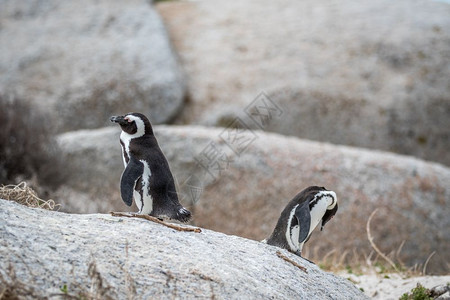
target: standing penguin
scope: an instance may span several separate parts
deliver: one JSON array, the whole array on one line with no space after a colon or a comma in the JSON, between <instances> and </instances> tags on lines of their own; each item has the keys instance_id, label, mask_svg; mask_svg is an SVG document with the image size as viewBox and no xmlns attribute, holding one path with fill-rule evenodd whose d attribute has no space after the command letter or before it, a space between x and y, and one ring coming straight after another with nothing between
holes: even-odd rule
<instances>
[{"instance_id":1,"label":"standing penguin","mask_svg":"<svg viewBox=\"0 0 450 300\"><path fill-rule=\"evenodd\" d=\"M288 250L300 256L303 246L309 239L312 232L321 220L321 231L324 226L336 213L338 208L337 199L335 192L326 190L324 187L310 186L299 193L291 200L283 211L272 234L266 242L271 245L277 246Z\"/></svg>"},{"instance_id":2,"label":"standing penguin","mask_svg":"<svg viewBox=\"0 0 450 300\"><path fill-rule=\"evenodd\" d=\"M176 191L173 177L167 161L159 146L157 141L153 133L152 127L147 117L139 113L129 113L124 116L114 116L109 119L113 122L118 123L121 127L120 141L125 169L122 174L120 184L121 196L124 202L131 207L133 197L139 210L138 214L148 214L152 216L165 219L167 218L185 222L189 221L191 217L191 213L180 204L178 198Z\"/></svg>"}]
</instances>

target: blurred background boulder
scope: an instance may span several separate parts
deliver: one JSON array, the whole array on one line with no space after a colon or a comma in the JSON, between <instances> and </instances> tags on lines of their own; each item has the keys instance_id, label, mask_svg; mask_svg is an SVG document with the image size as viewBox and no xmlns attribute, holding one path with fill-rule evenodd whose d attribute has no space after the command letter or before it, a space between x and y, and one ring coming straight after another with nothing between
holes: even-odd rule
<instances>
[{"instance_id":1,"label":"blurred background boulder","mask_svg":"<svg viewBox=\"0 0 450 300\"><path fill-rule=\"evenodd\" d=\"M339 256L346 252L348 261L354 259L352 249L360 255L371 251L366 232L366 223L369 216L376 208L380 208L372 224L372 233L377 244L382 250L388 252L399 249L400 245L405 242L399 258L408 265L423 264L432 250L437 253L429 263L428 270L434 272L448 272L450 257L449 207L450 191L447 187L450 180L450 169L438 164L425 162L414 158L383 152L320 143L256 131L238 131L234 129L218 129L195 126L155 126L155 133L176 178L181 202L193 212L195 225L230 234L261 240L270 235L283 208L300 190L310 185L324 186L335 191L339 200L339 211L334 219L328 223L323 232L316 232L307 246L313 247L317 259L334 250ZM81 213L106 212L113 210L130 210L120 199L118 186L123 167L118 139L120 132L119 128L112 127L103 129L72 132L61 135L58 139L72 173L66 187L60 190L63 210ZM226 137L239 134L238 142L247 141L247 147L241 151L233 151L231 146L238 146Z\"/></svg>"},{"instance_id":2,"label":"blurred background boulder","mask_svg":"<svg viewBox=\"0 0 450 300\"><path fill-rule=\"evenodd\" d=\"M448 149L450 137L450 56L450 4L433 1L329 1L325 2L276 0L231 2L221 0L217 1L175 1L160 3L157 7L167 25L187 75L190 101L178 120L179 124L223 125L223 121L236 115L263 90L286 111L282 122L271 124L266 130L308 139L399 152L450 165L450 153Z\"/></svg>"},{"instance_id":3,"label":"blurred background boulder","mask_svg":"<svg viewBox=\"0 0 450 300\"><path fill-rule=\"evenodd\" d=\"M39 1L35 0L24 1L2 1L0 12L1 23L0 40L0 88L3 92L14 93L22 98L29 99L49 111L55 120L58 131L64 131L85 128L95 128L107 125L109 116L118 112L140 111L150 116L154 123L163 123L172 120L182 107L185 95L185 86L183 77L159 16L147 2L138 0L126 1L110 0L94 1L88 0L63 2L54 0Z\"/></svg>"},{"instance_id":4,"label":"blurred background boulder","mask_svg":"<svg viewBox=\"0 0 450 300\"><path fill-rule=\"evenodd\" d=\"M18 183L24 180L31 180L35 186L40 187L39 192L47 194L62 184L67 180L68 170L65 166L61 151L57 144L55 137L55 130L48 114L32 104L27 102L22 99L9 95L0 95L0 184Z\"/></svg>"}]
</instances>

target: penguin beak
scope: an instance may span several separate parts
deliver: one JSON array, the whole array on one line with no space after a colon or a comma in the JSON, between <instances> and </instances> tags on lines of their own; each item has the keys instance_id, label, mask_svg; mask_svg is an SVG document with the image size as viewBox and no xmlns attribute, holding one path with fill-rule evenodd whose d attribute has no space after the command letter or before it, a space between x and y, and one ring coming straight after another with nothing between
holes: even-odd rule
<instances>
[{"instance_id":1,"label":"penguin beak","mask_svg":"<svg viewBox=\"0 0 450 300\"><path fill-rule=\"evenodd\" d=\"M124 116L112 116L110 119L111 122L118 123L120 125L126 125L128 123L127 120L125 120Z\"/></svg>"}]
</instances>

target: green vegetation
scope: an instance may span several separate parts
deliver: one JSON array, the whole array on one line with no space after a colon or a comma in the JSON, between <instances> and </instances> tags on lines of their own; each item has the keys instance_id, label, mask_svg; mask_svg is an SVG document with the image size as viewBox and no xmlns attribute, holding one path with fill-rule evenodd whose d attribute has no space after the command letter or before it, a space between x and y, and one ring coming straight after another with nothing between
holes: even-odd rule
<instances>
[{"instance_id":1,"label":"green vegetation","mask_svg":"<svg viewBox=\"0 0 450 300\"><path fill-rule=\"evenodd\" d=\"M353 270L352 270L351 266L347 265L346 264L346 269L348 274L353 274Z\"/></svg>"},{"instance_id":2,"label":"green vegetation","mask_svg":"<svg viewBox=\"0 0 450 300\"><path fill-rule=\"evenodd\" d=\"M430 296L430 291L424 287L419 283L418 283L416 287L412 289L410 293L406 293L402 295L399 299L402 300L430 300L434 299Z\"/></svg>"},{"instance_id":3,"label":"green vegetation","mask_svg":"<svg viewBox=\"0 0 450 300\"><path fill-rule=\"evenodd\" d=\"M64 284L60 289L60 290L62 293L67 295L68 293L68 288L66 284Z\"/></svg>"},{"instance_id":4,"label":"green vegetation","mask_svg":"<svg viewBox=\"0 0 450 300\"><path fill-rule=\"evenodd\" d=\"M387 269L385 265L377 261L375 264L375 268L376 268L378 273L381 274L382 274L386 273Z\"/></svg>"}]
</instances>

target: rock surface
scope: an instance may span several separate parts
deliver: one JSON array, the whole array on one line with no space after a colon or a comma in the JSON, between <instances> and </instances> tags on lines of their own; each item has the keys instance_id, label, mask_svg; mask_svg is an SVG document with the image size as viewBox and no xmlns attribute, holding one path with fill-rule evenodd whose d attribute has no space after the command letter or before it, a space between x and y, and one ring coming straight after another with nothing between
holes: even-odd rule
<instances>
[{"instance_id":1,"label":"rock surface","mask_svg":"<svg viewBox=\"0 0 450 300\"><path fill-rule=\"evenodd\" d=\"M278 249L261 243L234 236L230 236L204 229L201 233L177 231L142 219L123 219L100 214L88 215L74 215L28 208L6 200L0 200L0 231L2 238L0 245L0 269L4 278L11 263L19 280L36 288L39 293L47 296L53 293L61 293L60 287L67 286L66 291L71 295L77 295L78 289L83 288L94 293L101 292L98 282L101 277L102 288L113 287L105 294L119 300L136 296L140 299L156 298L161 299L185 298L250 299L365 299L365 295L346 279L322 271L316 266L289 253L282 253L307 269L307 273L276 256ZM93 268L87 269L93 261L100 276L96 276Z\"/></svg>"},{"instance_id":2,"label":"rock surface","mask_svg":"<svg viewBox=\"0 0 450 300\"><path fill-rule=\"evenodd\" d=\"M422 264L432 252L437 251L428 263L428 271L432 273L448 272L450 229L450 189L450 170L442 165L422 161L411 157L314 142L257 131L242 131L206 128L195 126L155 126L156 136L177 180L181 201L193 212L195 225L258 240L269 237L283 208L292 197L302 189L310 185L319 185L335 191L339 200L339 210L335 218L327 224L323 232L314 233L305 250L317 259L333 250L336 255L350 257L354 250L360 255L368 254L372 249L367 239L366 224L369 215L379 207L371 225L375 243L385 253L398 250L402 241L406 241L399 256L407 265ZM111 210L128 210L119 197L119 179L123 169L119 141L119 128L110 127L96 130L71 132L59 136L59 143L66 154L66 161L73 174L68 187L60 190L59 200L63 201L63 208L72 212L107 212Z\"/></svg>"},{"instance_id":3,"label":"rock surface","mask_svg":"<svg viewBox=\"0 0 450 300\"><path fill-rule=\"evenodd\" d=\"M118 112L139 111L146 113L158 124L172 120L182 107L185 95L185 85L181 70L170 45L167 34L159 16L148 1L134 0L125 2L117 0L104 0L98 1L88 0L63 2L54 0L44 1L31 0L23 1L2 1L0 13L0 74L0 90L4 93L13 93L36 103L50 112L55 116L55 123L59 130L70 130L105 126L109 116Z\"/></svg>"},{"instance_id":4,"label":"rock surface","mask_svg":"<svg viewBox=\"0 0 450 300\"><path fill-rule=\"evenodd\" d=\"M398 300L404 293L411 293L411 290L416 287L418 283L427 289L431 289L437 286L444 286L450 284L450 276L423 276L404 278L398 274L370 275L361 275L339 274L343 277L347 278L354 283L358 287L364 290L364 293L374 300ZM441 300L447 299L450 295L450 293L448 292L442 296Z\"/></svg>"},{"instance_id":5,"label":"rock surface","mask_svg":"<svg viewBox=\"0 0 450 300\"><path fill-rule=\"evenodd\" d=\"M166 2L158 4L157 8L166 23L188 77L189 103L178 123L221 125L242 112L263 90L284 110L283 119L263 129L308 139L398 152L450 165L449 139L450 109L450 4L424 0L378 1L289 1L285 0L247 1L219 1Z\"/></svg>"}]
</instances>

